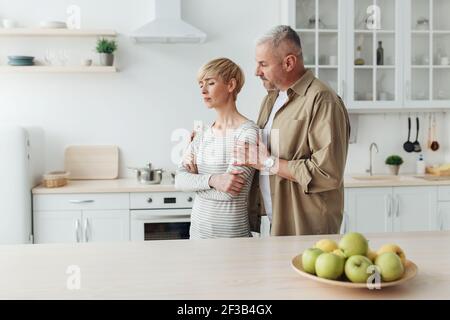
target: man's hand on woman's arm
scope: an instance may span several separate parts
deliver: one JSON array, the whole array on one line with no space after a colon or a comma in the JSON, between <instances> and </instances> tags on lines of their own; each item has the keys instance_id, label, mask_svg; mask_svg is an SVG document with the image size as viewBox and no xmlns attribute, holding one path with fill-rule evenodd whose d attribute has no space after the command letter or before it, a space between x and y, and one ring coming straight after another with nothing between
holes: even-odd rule
<instances>
[{"instance_id":1,"label":"man's hand on woman's arm","mask_svg":"<svg viewBox=\"0 0 450 320\"><path fill-rule=\"evenodd\" d=\"M271 156L266 145L258 138L257 144L241 143L237 146L234 156L236 160L234 165L239 166L243 166L255 168L255 169L260 171L264 170L265 166L265 161ZM270 169L270 173L273 174L278 175L284 178L292 181L297 182L294 176L293 177L288 168L288 161L280 158L274 158L275 162L274 166Z\"/></svg>"}]
</instances>

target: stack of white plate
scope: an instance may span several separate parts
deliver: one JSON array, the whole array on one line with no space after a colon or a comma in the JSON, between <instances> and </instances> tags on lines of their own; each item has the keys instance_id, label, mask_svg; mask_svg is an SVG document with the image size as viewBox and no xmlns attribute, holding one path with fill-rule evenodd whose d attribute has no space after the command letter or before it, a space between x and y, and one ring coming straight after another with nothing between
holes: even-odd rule
<instances>
[{"instance_id":1,"label":"stack of white plate","mask_svg":"<svg viewBox=\"0 0 450 320\"><path fill-rule=\"evenodd\" d=\"M40 23L40 27L42 28L46 28L57 29L67 28L67 26L66 22L56 21L43 21Z\"/></svg>"}]
</instances>

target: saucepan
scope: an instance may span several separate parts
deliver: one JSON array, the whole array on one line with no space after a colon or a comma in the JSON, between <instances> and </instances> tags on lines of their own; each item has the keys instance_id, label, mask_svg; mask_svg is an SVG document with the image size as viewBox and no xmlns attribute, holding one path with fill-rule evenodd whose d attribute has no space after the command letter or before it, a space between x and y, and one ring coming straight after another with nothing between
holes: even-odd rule
<instances>
[{"instance_id":1,"label":"saucepan","mask_svg":"<svg viewBox=\"0 0 450 320\"><path fill-rule=\"evenodd\" d=\"M144 167L140 168L134 167L127 167L130 169L136 172L137 174L137 181L143 184L160 184L162 180L162 177L163 169L152 169L152 164L150 163Z\"/></svg>"}]
</instances>

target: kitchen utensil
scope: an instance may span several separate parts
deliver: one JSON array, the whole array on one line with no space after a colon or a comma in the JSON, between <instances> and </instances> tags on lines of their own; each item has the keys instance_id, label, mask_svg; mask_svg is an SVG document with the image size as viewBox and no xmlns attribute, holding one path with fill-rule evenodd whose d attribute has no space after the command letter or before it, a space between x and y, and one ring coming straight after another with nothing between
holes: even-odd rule
<instances>
[{"instance_id":1,"label":"kitchen utensil","mask_svg":"<svg viewBox=\"0 0 450 320\"><path fill-rule=\"evenodd\" d=\"M437 140L436 139L436 123L435 114L433 114L432 134L433 138L431 139L433 139L431 143L430 149L433 151L435 151L439 150L440 146Z\"/></svg>"},{"instance_id":2,"label":"kitchen utensil","mask_svg":"<svg viewBox=\"0 0 450 320\"><path fill-rule=\"evenodd\" d=\"M136 171L137 175L137 179L139 183L146 184L157 184L161 183L163 170L161 169L152 169L152 164L150 163L146 166L141 168L131 167L127 167L130 169Z\"/></svg>"},{"instance_id":3,"label":"kitchen utensil","mask_svg":"<svg viewBox=\"0 0 450 320\"><path fill-rule=\"evenodd\" d=\"M81 145L79 146L70 146L65 149L65 170L70 172L69 179L74 180L115 179L118 177L119 167L119 148L116 146L106 145L102 146L94 145Z\"/></svg>"},{"instance_id":4,"label":"kitchen utensil","mask_svg":"<svg viewBox=\"0 0 450 320\"><path fill-rule=\"evenodd\" d=\"M403 147L405 151L409 153L414 151L414 144L410 141L411 125L411 119L412 118L408 117L408 138L407 142L404 143Z\"/></svg>"},{"instance_id":5,"label":"kitchen utensil","mask_svg":"<svg viewBox=\"0 0 450 320\"><path fill-rule=\"evenodd\" d=\"M67 179L70 173L69 172L61 171L57 171L55 172L51 172L47 174L43 175L42 185L47 188L55 188L65 186L67 183Z\"/></svg>"},{"instance_id":6,"label":"kitchen utensil","mask_svg":"<svg viewBox=\"0 0 450 320\"><path fill-rule=\"evenodd\" d=\"M422 150L421 146L418 140L419 132L419 119L420 118L416 117L416 126L417 130L416 135L416 139L414 143L413 142L414 148L414 152L421 152Z\"/></svg>"},{"instance_id":7,"label":"kitchen utensil","mask_svg":"<svg viewBox=\"0 0 450 320\"><path fill-rule=\"evenodd\" d=\"M322 278L312 274L307 273L303 268L302 263L302 256L301 254L292 258L291 265L294 270L302 276L311 280L323 283L337 287L356 288L364 288L368 289L368 283L353 283L347 280L347 281L330 280ZM404 283L410 280L415 277L418 271L418 268L416 264L407 259L404 273L401 279L395 281L389 282L382 282L378 284L382 288L399 285Z\"/></svg>"}]
</instances>

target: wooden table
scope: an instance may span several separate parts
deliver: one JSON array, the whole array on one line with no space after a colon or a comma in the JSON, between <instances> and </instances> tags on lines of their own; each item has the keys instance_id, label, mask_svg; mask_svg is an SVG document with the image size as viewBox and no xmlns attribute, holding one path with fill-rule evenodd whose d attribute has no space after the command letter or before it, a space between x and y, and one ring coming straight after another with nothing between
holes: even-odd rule
<instances>
[{"instance_id":1,"label":"wooden table","mask_svg":"<svg viewBox=\"0 0 450 320\"><path fill-rule=\"evenodd\" d=\"M168 241L127 243L0 246L0 298L5 299L221 299L408 299L450 299L450 232L416 232L412 233L388 233L367 235L371 247L375 249L386 243L396 243L404 249L408 258L418 265L419 271L417 277L401 286L378 290L337 288L306 279L294 272L290 264L291 258L311 246L324 236L283 237L239 239L227 239L188 241ZM329 236L335 239L339 236Z\"/></svg>"}]
</instances>

